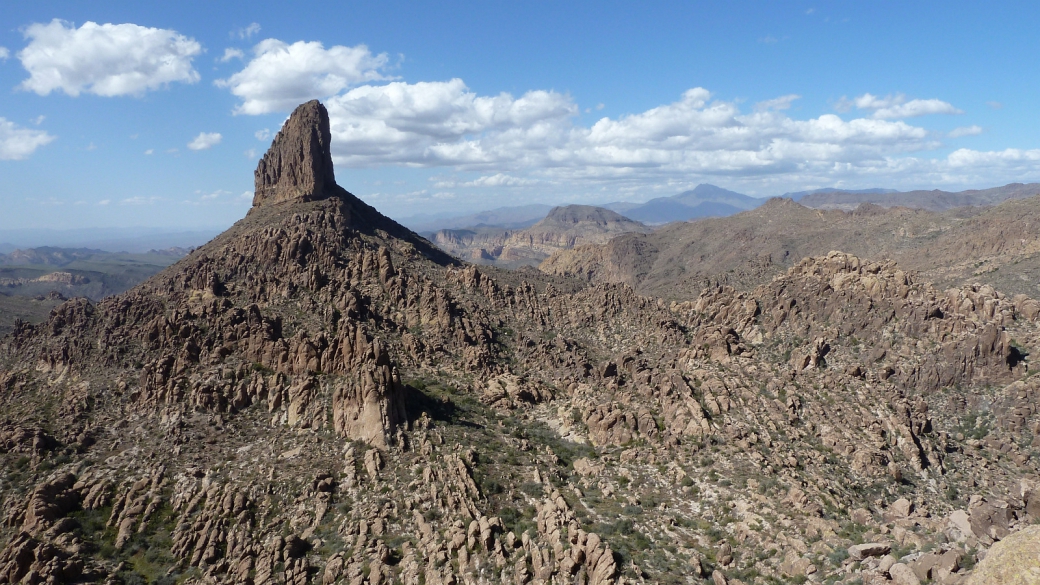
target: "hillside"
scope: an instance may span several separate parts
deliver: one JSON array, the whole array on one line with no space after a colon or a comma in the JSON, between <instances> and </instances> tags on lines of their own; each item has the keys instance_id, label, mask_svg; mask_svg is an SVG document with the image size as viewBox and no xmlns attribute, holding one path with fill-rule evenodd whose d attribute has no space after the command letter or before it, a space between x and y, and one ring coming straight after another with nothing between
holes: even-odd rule
<instances>
[{"instance_id":1,"label":"hillside","mask_svg":"<svg viewBox=\"0 0 1040 585\"><path fill-rule=\"evenodd\" d=\"M530 227L522 230L512 230L489 228L477 228L453 230L441 230L431 235L432 242L452 255L477 264L489 264L509 268L524 266L535 266L554 252L583 244L604 243L614 236L626 233L647 233L651 230L642 224L607 209L581 205L568 205L553 208L545 217Z\"/></svg>"},{"instance_id":2,"label":"hillside","mask_svg":"<svg viewBox=\"0 0 1040 585\"><path fill-rule=\"evenodd\" d=\"M834 191L816 192L808 194L798 200L803 205L813 208L851 210L866 202L884 207L894 207L898 206L935 211L943 211L966 206L988 206L995 205L1007 200L1028 198L1040 195L1040 184L1035 183L1027 184L1013 183L1001 187L979 190L969 190L957 192L949 192L938 190L922 190L903 192L868 192Z\"/></svg>"},{"instance_id":3,"label":"hillside","mask_svg":"<svg viewBox=\"0 0 1040 585\"><path fill-rule=\"evenodd\" d=\"M790 261L787 268L747 291L712 284L675 303L640 295L626 285L462 263L336 185L326 109L315 100L294 110L256 170L254 208L229 230L126 293L100 300L72 299L60 305L39 325L23 324L0 342L0 581L39 583L410 583L688 583L887 582L889 576L953 584L994 573L990 559L1024 554L1040 512L1036 434L1040 386L1031 357L1040 343L1040 302L978 285L943 291L896 264L838 252ZM566 209L552 215L559 225L581 225L591 212ZM806 214L791 201L773 201L773 216Z\"/></svg>"}]
</instances>

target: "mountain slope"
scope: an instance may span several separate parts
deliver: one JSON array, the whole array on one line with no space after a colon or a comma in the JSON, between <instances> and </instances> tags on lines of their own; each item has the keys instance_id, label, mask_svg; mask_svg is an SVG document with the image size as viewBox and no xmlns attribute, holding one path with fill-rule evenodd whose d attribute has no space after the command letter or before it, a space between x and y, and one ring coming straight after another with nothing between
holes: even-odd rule
<instances>
[{"instance_id":1,"label":"mountain slope","mask_svg":"<svg viewBox=\"0 0 1040 585\"><path fill-rule=\"evenodd\" d=\"M923 277L943 287L964 285L982 280L1010 294L1040 295L1037 278L1040 274L1040 240L1035 229L1040 223L1040 198L1008 201L990 208L962 208L940 213L904 208L885 209L868 203L851 212L811 209L787 199L773 199L757 209L729 217L665 226L648 235L625 235L601 246L580 246L547 259L540 267L549 273L609 282L623 282L646 294L682 299L697 293L706 281L723 282L747 290L774 277L806 256L819 256L838 249L865 258L893 258L907 269L920 271Z\"/></svg>"},{"instance_id":2,"label":"mountain slope","mask_svg":"<svg viewBox=\"0 0 1040 585\"><path fill-rule=\"evenodd\" d=\"M794 262L787 271L747 292L714 285L676 304L641 296L623 285L461 264L335 185L324 108L314 101L294 111L257 169L255 206L235 227L129 292L94 303L73 298L37 327L23 324L0 344L0 545L0 582L350 583L636 583L849 581L884 578L876 557L891 549L910 570L945 580L953 565L973 563L990 544L1034 521L1040 512L1033 442L1040 386L1028 357L1040 341L1040 303L982 287L941 292L890 262L873 262L838 252ZM553 221L579 225L588 214L563 209Z\"/></svg>"},{"instance_id":3,"label":"mountain slope","mask_svg":"<svg viewBox=\"0 0 1040 585\"><path fill-rule=\"evenodd\" d=\"M1001 187L979 190L969 190L958 192L949 192L938 190L924 191L870 193L846 191L831 191L810 193L798 200L801 204L811 208L852 210L865 202L885 207L899 206L936 211L942 211L965 206L990 206L1012 199L1022 199L1040 195L1040 184L1035 183L1027 184L1013 183Z\"/></svg>"}]
</instances>

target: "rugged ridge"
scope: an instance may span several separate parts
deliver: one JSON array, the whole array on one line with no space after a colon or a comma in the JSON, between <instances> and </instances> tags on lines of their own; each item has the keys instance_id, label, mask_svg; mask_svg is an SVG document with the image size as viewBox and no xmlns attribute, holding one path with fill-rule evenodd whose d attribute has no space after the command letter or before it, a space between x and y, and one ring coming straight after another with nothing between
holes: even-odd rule
<instances>
[{"instance_id":1,"label":"rugged ridge","mask_svg":"<svg viewBox=\"0 0 1040 585\"><path fill-rule=\"evenodd\" d=\"M450 230L440 230L432 235L432 240L444 250L457 257L480 264L491 264L511 268L527 265L534 266L555 252L583 244L603 243L615 236L627 233L648 233L650 228L613 211L595 206L576 205L556 206L541 220L526 229L514 230L482 228Z\"/></svg>"},{"instance_id":2,"label":"rugged ridge","mask_svg":"<svg viewBox=\"0 0 1040 585\"><path fill-rule=\"evenodd\" d=\"M961 583L987 551L1040 519L1038 460L1040 385L1031 356L1040 345L1040 303L1024 295L1011 297L983 283L940 289L898 264L835 251L793 261L788 269L746 291L716 283L673 300L639 295L630 286L458 263L340 188L325 186L326 197L258 205L230 230L127 293L98 301L69 299L39 325L20 324L0 347L0 582L335 584L573 583L583 585L658 583L886 583L892 580Z\"/></svg>"}]
</instances>

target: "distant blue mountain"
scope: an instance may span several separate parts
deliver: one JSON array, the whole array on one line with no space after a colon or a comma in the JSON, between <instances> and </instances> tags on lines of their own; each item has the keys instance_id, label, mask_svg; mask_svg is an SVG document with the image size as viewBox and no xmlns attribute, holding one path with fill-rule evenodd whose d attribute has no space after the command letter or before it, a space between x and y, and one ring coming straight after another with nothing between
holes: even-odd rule
<instances>
[{"instance_id":1,"label":"distant blue mountain","mask_svg":"<svg viewBox=\"0 0 1040 585\"><path fill-rule=\"evenodd\" d=\"M634 220L649 224L658 224L702 218L727 216L756 207L766 200L755 198L709 184L702 184L691 190L669 197L656 198L640 205L622 202L603 206L620 213Z\"/></svg>"}]
</instances>

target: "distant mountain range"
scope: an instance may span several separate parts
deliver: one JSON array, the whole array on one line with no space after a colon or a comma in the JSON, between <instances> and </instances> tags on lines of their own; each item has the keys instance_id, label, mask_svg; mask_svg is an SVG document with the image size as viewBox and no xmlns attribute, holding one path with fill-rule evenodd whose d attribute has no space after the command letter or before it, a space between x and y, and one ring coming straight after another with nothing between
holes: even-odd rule
<instances>
[{"instance_id":1,"label":"distant mountain range","mask_svg":"<svg viewBox=\"0 0 1040 585\"><path fill-rule=\"evenodd\" d=\"M612 209L634 220L647 224L661 224L677 221L685 221L706 217L722 217L755 208L766 200L752 197L708 184L701 184L692 190L686 191L675 196L655 198L645 203L634 205L623 202L604 205L607 209Z\"/></svg>"},{"instance_id":2,"label":"distant mountain range","mask_svg":"<svg viewBox=\"0 0 1040 585\"><path fill-rule=\"evenodd\" d=\"M428 215L419 215L401 218L399 222L418 233L425 234L447 229L490 227L509 229L520 229L531 226L547 216L554 206L543 204L530 204L521 206L505 207L460 216Z\"/></svg>"},{"instance_id":3,"label":"distant mountain range","mask_svg":"<svg viewBox=\"0 0 1040 585\"><path fill-rule=\"evenodd\" d=\"M47 229L14 229L0 230L0 254L8 254L17 249L48 247L58 247L68 249L82 248L113 253L123 252L132 254L147 253L151 250L162 250L172 248L193 248L205 244L222 230L218 228L178 231L173 231L168 228L88 228L67 230Z\"/></svg>"}]
</instances>

